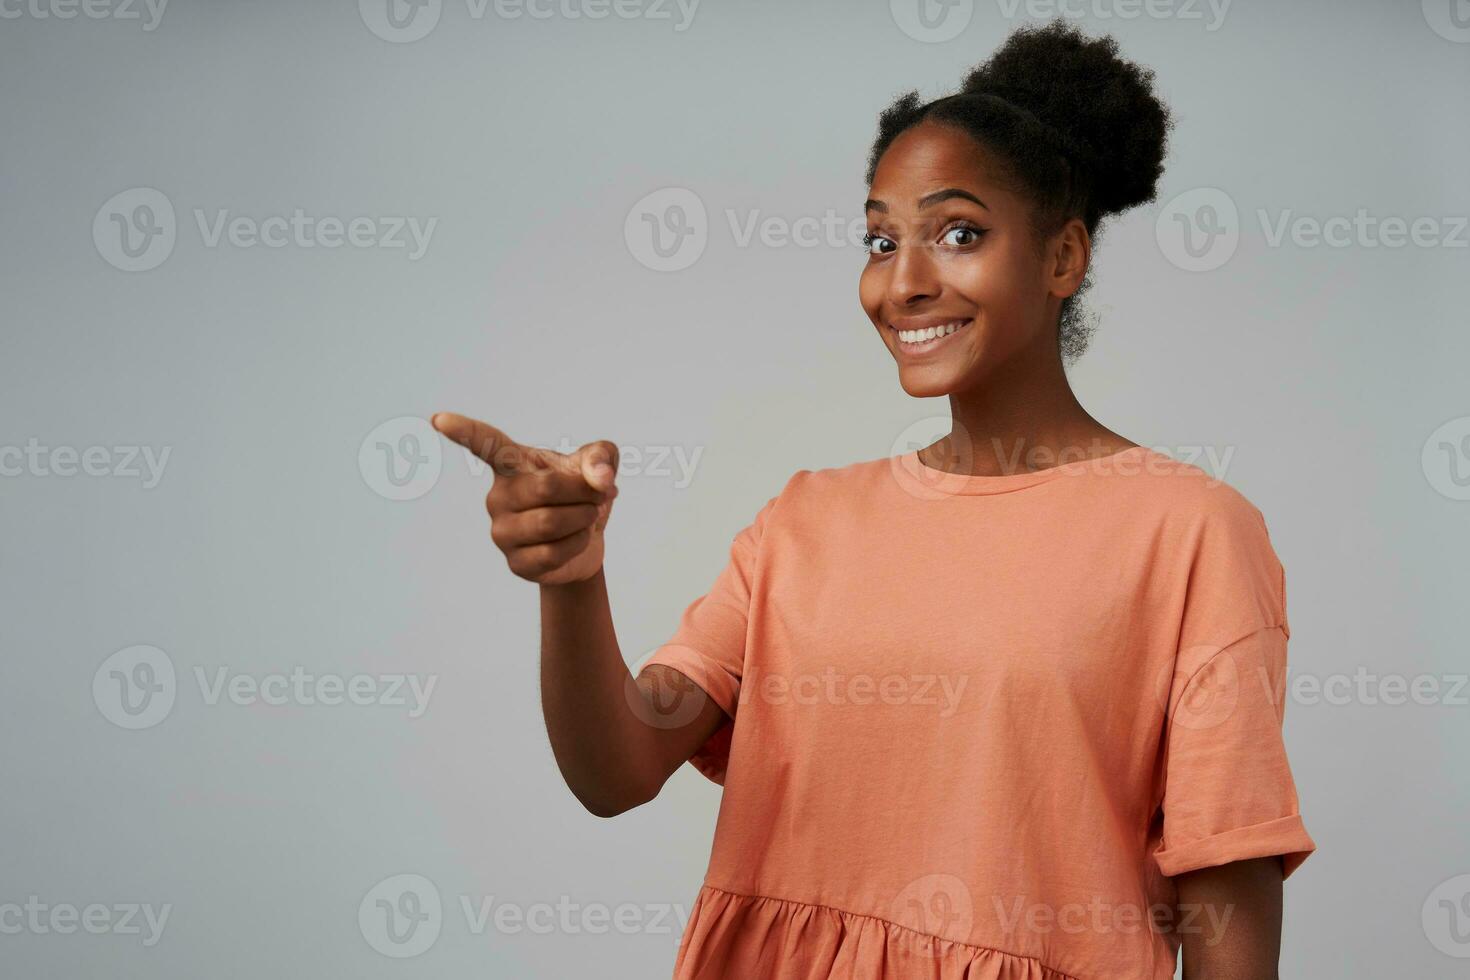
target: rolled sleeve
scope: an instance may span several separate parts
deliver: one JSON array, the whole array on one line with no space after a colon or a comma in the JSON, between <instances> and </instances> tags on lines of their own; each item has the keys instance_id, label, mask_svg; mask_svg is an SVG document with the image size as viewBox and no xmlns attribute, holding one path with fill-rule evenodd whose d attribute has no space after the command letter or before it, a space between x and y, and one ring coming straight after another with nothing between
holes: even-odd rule
<instances>
[{"instance_id":1,"label":"rolled sleeve","mask_svg":"<svg viewBox=\"0 0 1470 980\"><path fill-rule=\"evenodd\" d=\"M1162 840L1154 856L1162 874L1169 876L1241 860L1279 855L1283 863L1283 878L1295 871L1316 848L1303 823L1282 734L1287 633L1284 625L1256 630L1211 654L1177 691L1171 702L1166 737Z\"/></svg>"}]
</instances>

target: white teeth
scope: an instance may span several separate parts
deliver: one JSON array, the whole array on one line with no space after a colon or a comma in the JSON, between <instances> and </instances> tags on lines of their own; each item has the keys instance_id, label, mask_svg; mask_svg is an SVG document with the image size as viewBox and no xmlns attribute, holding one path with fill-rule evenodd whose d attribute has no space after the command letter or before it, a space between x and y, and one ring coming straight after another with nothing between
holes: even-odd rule
<instances>
[{"instance_id":1,"label":"white teeth","mask_svg":"<svg viewBox=\"0 0 1470 980\"><path fill-rule=\"evenodd\" d=\"M921 330L902 330L897 332L901 342L908 343L918 343L950 334L961 328L967 321L961 320L942 325Z\"/></svg>"}]
</instances>

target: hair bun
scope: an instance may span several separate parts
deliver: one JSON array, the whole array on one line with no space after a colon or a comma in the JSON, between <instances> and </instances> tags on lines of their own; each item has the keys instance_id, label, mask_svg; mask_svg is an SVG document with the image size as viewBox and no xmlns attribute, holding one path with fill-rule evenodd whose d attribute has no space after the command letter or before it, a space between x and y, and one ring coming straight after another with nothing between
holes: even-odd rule
<instances>
[{"instance_id":1,"label":"hair bun","mask_svg":"<svg viewBox=\"0 0 1470 980\"><path fill-rule=\"evenodd\" d=\"M1117 41L1109 36L1091 38L1059 18L1044 25L1019 27L990 59L970 72L964 80L960 93L995 95L1026 110L1063 136L1092 171L1093 204L1100 215L1117 213L1153 199L1163 167L1170 113L1153 92L1154 71L1119 57Z\"/></svg>"}]
</instances>

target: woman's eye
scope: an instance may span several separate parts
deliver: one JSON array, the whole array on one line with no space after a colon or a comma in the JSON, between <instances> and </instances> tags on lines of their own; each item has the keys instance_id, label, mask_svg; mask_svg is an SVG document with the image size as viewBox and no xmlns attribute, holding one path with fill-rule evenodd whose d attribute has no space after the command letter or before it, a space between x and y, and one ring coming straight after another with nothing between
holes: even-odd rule
<instances>
[{"instance_id":1,"label":"woman's eye","mask_svg":"<svg viewBox=\"0 0 1470 980\"><path fill-rule=\"evenodd\" d=\"M945 232L942 241L946 244L962 247L974 244L978 241L982 233L981 229L968 226L956 226Z\"/></svg>"},{"instance_id":2,"label":"woman's eye","mask_svg":"<svg viewBox=\"0 0 1470 980\"><path fill-rule=\"evenodd\" d=\"M894 244L890 239L873 233L866 233L863 238L864 249L870 254L881 254L893 250Z\"/></svg>"}]
</instances>

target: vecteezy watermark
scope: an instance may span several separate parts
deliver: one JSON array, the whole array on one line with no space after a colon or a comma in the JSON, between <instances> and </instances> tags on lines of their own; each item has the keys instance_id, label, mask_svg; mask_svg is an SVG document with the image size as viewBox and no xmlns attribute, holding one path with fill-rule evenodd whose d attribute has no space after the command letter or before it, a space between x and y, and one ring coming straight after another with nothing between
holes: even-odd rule
<instances>
[{"instance_id":1,"label":"vecteezy watermark","mask_svg":"<svg viewBox=\"0 0 1470 980\"><path fill-rule=\"evenodd\" d=\"M1009 935L1022 930L1027 936L1057 932L1065 934L1136 934L1145 930L1178 935L1201 935L1206 946L1216 946L1222 939L1235 908L1233 904L1220 905L1192 903L1139 905L1135 903L1117 903L1095 896L1084 902L1054 904L1029 902L1022 896L991 895L992 905L1002 931Z\"/></svg>"},{"instance_id":2,"label":"vecteezy watermark","mask_svg":"<svg viewBox=\"0 0 1470 980\"><path fill-rule=\"evenodd\" d=\"M1359 664L1351 674L1342 672L1324 674L1288 672L1284 685L1271 685L1268 678L1257 668L1258 678L1276 704L1284 694L1294 704L1309 706L1324 704L1331 706L1361 705L1370 706L1398 706L1402 705L1464 707L1470 706L1470 673L1424 673L1409 675L1398 673L1379 673Z\"/></svg>"},{"instance_id":3,"label":"vecteezy watermark","mask_svg":"<svg viewBox=\"0 0 1470 980\"><path fill-rule=\"evenodd\" d=\"M1228 649L1206 644L1195 644L1181 651L1176 659L1166 664L1155 678L1154 692L1159 703L1174 726L1195 731L1215 729L1233 715L1240 701L1242 678L1234 657ZM1177 665L1181 662L1201 664L1192 672L1178 670ZM1262 675L1261 679L1270 693L1270 675Z\"/></svg>"},{"instance_id":4,"label":"vecteezy watermark","mask_svg":"<svg viewBox=\"0 0 1470 980\"><path fill-rule=\"evenodd\" d=\"M937 873L922 876L907 884L889 903L889 918L903 927L894 937L909 950L936 958L943 955L944 947L937 940L944 939L967 941L973 928L974 906L972 896L964 880L954 875Z\"/></svg>"},{"instance_id":5,"label":"vecteezy watermark","mask_svg":"<svg viewBox=\"0 0 1470 980\"><path fill-rule=\"evenodd\" d=\"M200 243L206 248L269 249L364 249L405 250L408 261L419 261L427 251L439 219L435 217L385 215L344 217L312 215L297 207L290 213L260 217L238 214L227 208L193 208L191 212ZM145 272L161 266L174 251L180 231L173 203L165 194L153 188L139 187L121 191L103 203L93 218L93 241L100 255L112 266L127 272Z\"/></svg>"},{"instance_id":6,"label":"vecteezy watermark","mask_svg":"<svg viewBox=\"0 0 1470 980\"><path fill-rule=\"evenodd\" d=\"M996 0L1000 12L1008 19L1015 19L1018 14L1030 19L1085 18L1102 21L1128 21L1140 19L1160 20L1203 21L1205 32L1214 32L1222 26L1233 0Z\"/></svg>"},{"instance_id":7,"label":"vecteezy watermark","mask_svg":"<svg viewBox=\"0 0 1470 980\"><path fill-rule=\"evenodd\" d=\"M644 196L629 210L624 223L624 240L629 253L642 265L654 271L669 272L690 268L703 254L712 234L705 201L689 188L665 187ZM725 208L723 214L732 245L742 249L758 245L765 248L862 248L866 227L865 216L846 217L831 207L821 213L792 216L765 213L759 208L744 210Z\"/></svg>"},{"instance_id":8,"label":"vecteezy watermark","mask_svg":"<svg viewBox=\"0 0 1470 980\"><path fill-rule=\"evenodd\" d=\"M434 883L420 874L400 874L386 878L375 885L365 894L359 905L358 920L361 933L370 946L382 955L394 958L408 958L419 955L431 948L438 939L443 923L442 901Z\"/></svg>"},{"instance_id":9,"label":"vecteezy watermark","mask_svg":"<svg viewBox=\"0 0 1470 980\"><path fill-rule=\"evenodd\" d=\"M1352 216L1338 215L1322 218L1297 214L1291 209L1282 209L1274 215L1266 209L1256 209L1264 239L1270 248L1278 248L1287 242L1298 248L1314 248L1324 246L1331 248L1395 249L1410 246L1418 248L1470 248L1470 237L1466 234L1470 216L1421 216L1410 219L1399 216L1379 216L1371 214L1366 208L1359 208Z\"/></svg>"},{"instance_id":10,"label":"vecteezy watermark","mask_svg":"<svg viewBox=\"0 0 1470 980\"><path fill-rule=\"evenodd\" d=\"M1255 212L1266 247L1387 249L1414 248L1470 248L1470 217L1459 215L1405 217L1375 215L1361 207L1351 215L1312 216L1299 214L1290 208L1273 211L1260 207ZM1156 240L1161 252L1170 263L1186 271L1210 271L1222 267L1236 253L1244 229L1236 203L1229 194L1218 188L1198 188L1178 194L1161 209L1155 224Z\"/></svg>"},{"instance_id":11,"label":"vecteezy watermark","mask_svg":"<svg viewBox=\"0 0 1470 980\"><path fill-rule=\"evenodd\" d=\"M690 486L705 447L701 446L658 445L640 446L618 444L617 478L636 477L670 481L675 489L686 489ZM489 470L489 464L466 450L466 461L472 475L479 475ZM570 454L580 447L564 436L554 446L537 446L564 454Z\"/></svg>"},{"instance_id":12,"label":"vecteezy watermark","mask_svg":"<svg viewBox=\"0 0 1470 980\"><path fill-rule=\"evenodd\" d=\"M758 670L748 665L741 681L738 703L745 704L757 699L764 704L779 706L864 706L883 704L892 706L909 705L938 708L937 716L944 719L953 716L969 680L966 674L907 673L875 675L861 672L845 673L830 666L821 671L779 672Z\"/></svg>"},{"instance_id":13,"label":"vecteezy watermark","mask_svg":"<svg viewBox=\"0 0 1470 980\"><path fill-rule=\"evenodd\" d=\"M7 477L68 478L76 476L139 479L144 489L154 489L162 479L172 450L171 445L157 448L145 445L88 446L80 447L67 445L45 446L35 437L30 437L24 445L0 445L0 477Z\"/></svg>"},{"instance_id":14,"label":"vecteezy watermark","mask_svg":"<svg viewBox=\"0 0 1470 980\"><path fill-rule=\"evenodd\" d=\"M1174 725L1193 730L1215 729L1233 716L1244 698L1252 705L1267 704L1278 707L1285 701L1299 706L1404 706L1464 708L1470 705L1470 674L1452 672L1407 674L1376 671L1360 664L1350 672L1317 673L1278 669L1260 662L1241 664L1232 649L1206 645L1194 645L1181 652L1180 660L1202 664L1191 674L1176 670L1176 663L1165 664L1156 679L1155 695ZM1259 685L1260 697L1253 696L1247 685Z\"/></svg>"},{"instance_id":15,"label":"vecteezy watermark","mask_svg":"<svg viewBox=\"0 0 1470 980\"><path fill-rule=\"evenodd\" d=\"M378 425L365 436L359 447L358 467L365 484L378 495L393 501L413 500L426 495L437 483L443 471L443 439L426 419L416 416L400 416ZM705 448L674 445L619 445L616 473L618 480L635 477L670 481L676 489L687 489L691 484ZM475 478L491 473L491 465L467 449L459 447L467 470ZM564 436L553 446L531 444L538 448L569 454L581 446Z\"/></svg>"},{"instance_id":16,"label":"vecteezy watermark","mask_svg":"<svg viewBox=\"0 0 1470 980\"><path fill-rule=\"evenodd\" d=\"M91 20L140 21L143 32L153 32L160 24L169 0L0 0L0 20L11 20L25 18L40 20L72 20L79 16Z\"/></svg>"},{"instance_id":17,"label":"vecteezy watermark","mask_svg":"<svg viewBox=\"0 0 1470 980\"><path fill-rule=\"evenodd\" d=\"M439 678L437 674L315 674L298 665L288 673L267 673L256 675L232 671L226 665L209 672L197 665L193 672L205 705L215 706L224 700L236 705L298 706L302 707L350 705L406 708L406 718L417 719L426 711Z\"/></svg>"},{"instance_id":18,"label":"vecteezy watermark","mask_svg":"<svg viewBox=\"0 0 1470 980\"><path fill-rule=\"evenodd\" d=\"M692 266L704 252L709 238L709 224L704 202L692 190L678 187L667 187L649 193L633 205L625 219L624 240L629 252L639 263L652 270L663 272L679 271Z\"/></svg>"},{"instance_id":19,"label":"vecteezy watermark","mask_svg":"<svg viewBox=\"0 0 1470 980\"><path fill-rule=\"evenodd\" d=\"M465 0L465 12L469 19L480 22L490 16L505 21L534 20L598 21L608 19L672 22L674 33L682 33L691 27L700 0ZM391 43L411 43L427 37L440 23L444 5L443 0L358 0L359 15L371 34Z\"/></svg>"},{"instance_id":20,"label":"vecteezy watermark","mask_svg":"<svg viewBox=\"0 0 1470 980\"><path fill-rule=\"evenodd\" d=\"M709 696L710 684L714 682L704 656L686 647L670 643L649 651L632 666L625 688L625 699L636 717L651 727L663 730L672 730L692 722L700 713ZM679 665L671 669L643 672L649 660L660 651L673 655Z\"/></svg>"},{"instance_id":21,"label":"vecteezy watermark","mask_svg":"<svg viewBox=\"0 0 1470 980\"><path fill-rule=\"evenodd\" d=\"M1425 936L1438 951L1453 958L1470 958L1470 874L1459 874L1440 883L1427 895L1421 910L1421 923Z\"/></svg>"},{"instance_id":22,"label":"vecteezy watermark","mask_svg":"<svg viewBox=\"0 0 1470 980\"><path fill-rule=\"evenodd\" d=\"M1438 427L1426 438L1421 451L1421 464L1424 475L1432 488L1444 497L1455 500L1470 500L1470 416L1461 416L1447 421Z\"/></svg>"},{"instance_id":23,"label":"vecteezy watermark","mask_svg":"<svg viewBox=\"0 0 1470 980\"><path fill-rule=\"evenodd\" d=\"M31 894L24 902L0 902L0 934L71 935L80 931L92 935L140 936L142 947L153 947L160 941L173 907L169 902L156 907L150 903L89 903L80 907L70 902L48 903Z\"/></svg>"},{"instance_id":24,"label":"vecteezy watermark","mask_svg":"<svg viewBox=\"0 0 1470 980\"><path fill-rule=\"evenodd\" d=\"M1463 0L1421 0L1423 15L1430 28L1441 37L1456 43L1470 43L1470 5Z\"/></svg>"},{"instance_id":25,"label":"vecteezy watermark","mask_svg":"<svg viewBox=\"0 0 1470 980\"><path fill-rule=\"evenodd\" d=\"M370 431L360 443L358 458L359 471L366 485L381 497L395 502L420 498L435 486L441 473L443 460L440 436L428 420L417 416L401 416L382 423Z\"/></svg>"},{"instance_id":26,"label":"vecteezy watermark","mask_svg":"<svg viewBox=\"0 0 1470 980\"><path fill-rule=\"evenodd\" d=\"M1009 443L993 436L988 441L988 451L999 465L999 475L1012 475L1059 467L1067 467L1067 473L1088 472L1133 475L1142 473L1161 474L1181 471L1181 465L1191 467L1207 477L1207 485L1217 485L1222 482L1236 450L1236 446L1194 445L1150 446L1151 452L1142 454L1114 453L1102 440L1095 438L1084 444L1064 446L1059 448L1041 445L1028 446L1023 438Z\"/></svg>"},{"instance_id":27,"label":"vecteezy watermark","mask_svg":"<svg viewBox=\"0 0 1470 980\"><path fill-rule=\"evenodd\" d=\"M974 0L890 0L890 12L894 22L903 33L915 40L926 43L942 43L958 37L971 22L974 12Z\"/></svg>"},{"instance_id":28,"label":"vecteezy watermark","mask_svg":"<svg viewBox=\"0 0 1470 980\"><path fill-rule=\"evenodd\" d=\"M119 650L103 661L94 674L92 689L94 702L105 719L122 728L133 730L149 728L163 721L171 712L177 696L177 678L172 659L159 648L147 645L136 645Z\"/></svg>"},{"instance_id":29,"label":"vecteezy watermark","mask_svg":"<svg viewBox=\"0 0 1470 980\"><path fill-rule=\"evenodd\" d=\"M688 908L670 903L622 903L582 902L564 894L553 901L516 902L493 895L458 895L456 904L469 935L480 936L489 932L510 935L679 935L689 920ZM393 958L410 958L428 951L441 935L447 916L439 890L431 880L420 874L397 874L384 879L368 890L359 905L358 918L361 935L375 951Z\"/></svg>"},{"instance_id":30,"label":"vecteezy watermark","mask_svg":"<svg viewBox=\"0 0 1470 980\"><path fill-rule=\"evenodd\" d=\"M204 705L213 707L225 702L239 706L314 707L358 706L405 709L406 718L417 719L427 710L438 681L438 675L309 672L299 664L288 671L251 674L220 666L210 670L198 665L191 670ZM178 677L172 658L156 646L136 645L118 651L105 659L94 674L92 688L94 704L105 719L120 727L132 730L151 728L166 719L174 708L179 690Z\"/></svg>"},{"instance_id":31,"label":"vecteezy watermark","mask_svg":"<svg viewBox=\"0 0 1470 980\"><path fill-rule=\"evenodd\" d=\"M939 499L964 490L975 474L999 478L1055 471L1055 476L1113 475L1122 477L1174 474L1201 479L1208 488L1222 485L1237 448L1232 445L1193 444L1138 446L1118 451L1096 438L1072 446L1029 445L1025 440L974 439L949 416L929 416L905 426L888 449L893 477L906 492L922 499ZM940 458L933 466L919 458L918 453L933 445Z\"/></svg>"},{"instance_id":32,"label":"vecteezy watermark","mask_svg":"<svg viewBox=\"0 0 1470 980\"><path fill-rule=\"evenodd\" d=\"M1183 192L1171 199L1160 211L1155 224L1156 240L1161 252L1172 264L1186 271L1208 271L1222 267L1234 254L1240 242L1240 224L1238 210L1233 199L1223 189L1206 187Z\"/></svg>"}]
</instances>

